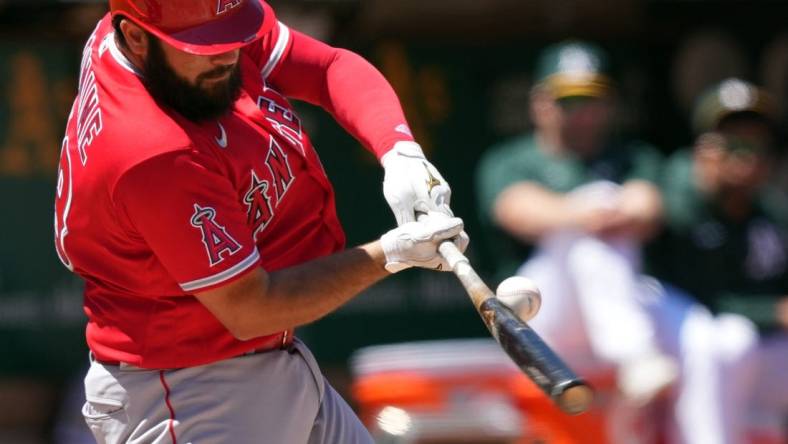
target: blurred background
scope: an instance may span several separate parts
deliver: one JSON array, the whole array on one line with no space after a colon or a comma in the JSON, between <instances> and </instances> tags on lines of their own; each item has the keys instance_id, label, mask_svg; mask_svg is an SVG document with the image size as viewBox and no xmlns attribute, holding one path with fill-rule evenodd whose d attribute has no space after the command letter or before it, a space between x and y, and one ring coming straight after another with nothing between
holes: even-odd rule
<instances>
[{"instance_id":1,"label":"blurred background","mask_svg":"<svg viewBox=\"0 0 788 444\"><path fill-rule=\"evenodd\" d=\"M472 240L469 256L493 285L497 282L496 264L479 215L474 174L486 148L531 129L528 108L537 54L546 46L571 37L594 42L608 52L620 102L617 117L622 132L654 145L666 156L694 142L690 112L700 92L726 78L739 77L761 85L773 95L780 129L788 117L788 3L779 1L665 0L293 0L271 1L281 21L316 38L360 52L381 70L397 91L418 141L452 186L454 212L464 219ZM60 141L75 90L82 44L107 9L107 1L54 0L0 0L0 203L0 368L0 443L80 442L79 382L88 363L81 303L81 282L60 266L52 242L53 197ZM385 281L328 317L298 332L311 348L331 381L346 394L353 383L348 364L351 353L365 346L416 341L484 337L488 335L453 275L410 271ZM351 245L374 239L395 223L381 193L382 172L375 160L319 109L299 105L299 110L336 189L338 209ZM776 190L785 192L786 175L777 156L777 173L771 181ZM785 145L782 132L777 146Z\"/></svg>"}]
</instances>

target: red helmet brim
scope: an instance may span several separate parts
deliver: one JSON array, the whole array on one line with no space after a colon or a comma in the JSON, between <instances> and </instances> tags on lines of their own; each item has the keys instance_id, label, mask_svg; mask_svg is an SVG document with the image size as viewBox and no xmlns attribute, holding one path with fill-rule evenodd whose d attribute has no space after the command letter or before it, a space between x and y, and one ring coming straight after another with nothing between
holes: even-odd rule
<instances>
[{"instance_id":1,"label":"red helmet brim","mask_svg":"<svg viewBox=\"0 0 788 444\"><path fill-rule=\"evenodd\" d=\"M229 16L179 31L168 33L130 16L123 15L173 47L185 52L198 55L218 55L242 47L260 38L270 31L277 22L273 10L266 2L257 0L249 0L244 3L240 10Z\"/></svg>"}]
</instances>

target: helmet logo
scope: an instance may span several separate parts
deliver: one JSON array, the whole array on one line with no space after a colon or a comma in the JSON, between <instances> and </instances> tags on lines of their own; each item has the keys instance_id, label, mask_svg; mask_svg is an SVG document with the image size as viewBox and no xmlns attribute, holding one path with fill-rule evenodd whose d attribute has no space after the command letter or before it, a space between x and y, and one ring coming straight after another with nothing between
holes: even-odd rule
<instances>
[{"instance_id":1,"label":"helmet logo","mask_svg":"<svg viewBox=\"0 0 788 444\"><path fill-rule=\"evenodd\" d=\"M217 9L216 15L220 15L240 5L244 0L218 0Z\"/></svg>"}]
</instances>

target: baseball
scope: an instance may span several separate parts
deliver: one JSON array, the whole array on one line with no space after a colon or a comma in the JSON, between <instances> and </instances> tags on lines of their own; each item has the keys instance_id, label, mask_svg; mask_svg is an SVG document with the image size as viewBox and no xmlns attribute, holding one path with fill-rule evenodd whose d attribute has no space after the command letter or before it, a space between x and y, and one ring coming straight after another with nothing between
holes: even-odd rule
<instances>
[{"instance_id":1,"label":"baseball","mask_svg":"<svg viewBox=\"0 0 788 444\"><path fill-rule=\"evenodd\" d=\"M527 321L533 318L539 311L541 304L541 294L538 288L532 280L522 276L514 276L506 279L499 284L496 291L496 297L502 302L511 308L523 321Z\"/></svg>"}]
</instances>

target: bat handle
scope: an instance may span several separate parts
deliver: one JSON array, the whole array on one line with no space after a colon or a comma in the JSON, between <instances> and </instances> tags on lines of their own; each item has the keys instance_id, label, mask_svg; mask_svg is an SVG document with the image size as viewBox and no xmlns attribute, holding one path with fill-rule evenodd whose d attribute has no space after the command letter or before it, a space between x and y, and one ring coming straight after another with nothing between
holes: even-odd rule
<instances>
[{"instance_id":1,"label":"bat handle","mask_svg":"<svg viewBox=\"0 0 788 444\"><path fill-rule=\"evenodd\" d=\"M440 243L438 250L441 255L447 262L452 271L456 271L460 263L470 264L468 260L459 250L456 245L452 242L447 240Z\"/></svg>"},{"instance_id":2,"label":"bat handle","mask_svg":"<svg viewBox=\"0 0 788 444\"><path fill-rule=\"evenodd\" d=\"M472 302L478 311L487 299L495 297L494 293L484 284L482 280L471 266L469 261L451 240L448 239L441 242L438 247L438 252L446 261L453 272L461 282L468 292ZM421 220L426 214L418 211L416 215L417 220Z\"/></svg>"},{"instance_id":3,"label":"bat handle","mask_svg":"<svg viewBox=\"0 0 788 444\"><path fill-rule=\"evenodd\" d=\"M478 311L483 303L487 300L496 296L485 284L470 264L469 260L461 253L453 242L447 240L442 242L439 246L438 250L441 255L447 262L453 272L465 287L472 302Z\"/></svg>"},{"instance_id":4,"label":"bat handle","mask_svg":"<svg viewBox=\"0 0 788 444\"><path fill-rule=\"evenodd\" d=\"M443 240L438 247L438 251L447 262L452 271L459 276L460 273L467 274L467 270L473 272L468 259L464 255L451 240ZM427 215L423 213L417 213L417 220L420 220Z\"/></svg>"}]
</instances>

